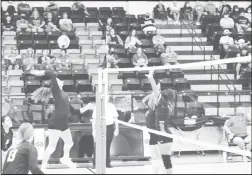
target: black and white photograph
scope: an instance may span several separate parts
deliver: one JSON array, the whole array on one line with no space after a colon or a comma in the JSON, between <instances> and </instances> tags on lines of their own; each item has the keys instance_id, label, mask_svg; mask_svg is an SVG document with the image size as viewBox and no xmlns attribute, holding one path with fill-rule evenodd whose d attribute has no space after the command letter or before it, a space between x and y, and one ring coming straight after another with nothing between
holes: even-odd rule
<instances>
[{"instance_id":1,"label":"black and white photograph","mask_svg":"<svg viewBox=\"0 0 252 175\"><path fill-rule=\"evenodd\" d=\"M251 56L252 26L251 1L115 1L9 1L1 0L1 161L1 174L252 174L251 155L251 113L252 95L251 76L252 60Z\"/></svg>"}]
</instances>

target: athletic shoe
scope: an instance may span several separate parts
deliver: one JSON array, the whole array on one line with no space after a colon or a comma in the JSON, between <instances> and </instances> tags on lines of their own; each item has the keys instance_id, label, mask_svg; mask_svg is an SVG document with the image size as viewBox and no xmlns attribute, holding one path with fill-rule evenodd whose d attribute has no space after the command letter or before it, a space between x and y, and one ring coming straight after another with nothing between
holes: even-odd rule
<instances>
[{"instance_id":1,"label":"athletic shoe","mask_svg":"<svg viewBox=\"0 0 252 175\"><path fill-rule=\"evenodd\" d=\"M64 158L64 157L60 159L60 161L61 163L66 165L71 168L77 168L77 165L76 164L72 162L70 158Z\"/></svg>"}]
</instances>

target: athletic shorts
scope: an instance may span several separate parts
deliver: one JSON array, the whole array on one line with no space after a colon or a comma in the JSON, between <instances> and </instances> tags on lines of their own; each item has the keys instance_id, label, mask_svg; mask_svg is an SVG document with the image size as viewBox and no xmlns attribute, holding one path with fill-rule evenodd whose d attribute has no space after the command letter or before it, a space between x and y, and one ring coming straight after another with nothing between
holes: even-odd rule
<instances>
[{"instance_id":1,"label":"athletic shorts","mask_svg":"<svg viewBox=\"0 0 252 175\"><path fill-rule=\"evenodd\" d=\"M68 125L68 117L59 117L61 118L57 117L57 119L53 114L52 116L48 121L48 129L53 129L63 131L67 130L69 128Z\"/></svg>"},{"instance_id":2,"label":"athletic shorts","mask_svg":"<svg viewBox=\"0 0 252 175\"><path fill-rule=\"evenodd\" d=\"M231 140L230 138L230 143L233 143L234 138L238 137L239 136L234 136ZM242 138L243 140L247 137L249 136L241 136L243 137L239 137Z\"/></svg>"}]
</instances>

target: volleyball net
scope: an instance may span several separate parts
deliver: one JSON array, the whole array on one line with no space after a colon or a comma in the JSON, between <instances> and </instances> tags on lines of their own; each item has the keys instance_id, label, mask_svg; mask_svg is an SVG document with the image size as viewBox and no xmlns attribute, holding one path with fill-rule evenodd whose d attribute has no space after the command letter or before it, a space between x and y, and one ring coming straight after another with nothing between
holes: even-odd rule
<instances>
[{"instance_id":1,"label":"volleyball net","mask_svg":"<svg viewBox=\"0 0 252 175\"><path fill-rule=\"evenodd\" d=\"M102 101L101 105L103 106L101 109L100 119L96 119L101 125L98 126L102 136L97 135L103 143L103 147L98 148L101 153L104 148L105 144L104 137L106 136L106 132L104 119L106 118L106 114L110 114L107 110L107 103L110 97L117 96L115 91L121 91L117 89L121 84L117 82L122 81L122 84L125 94L130 91L136 94L143 91L147 91L150 93L151 90L145 89L146 90L141 89L142 87L147 88L148 82L142 83L140 81L146 79L145 74L148 74L149 71L154 71L155 79L163 79L159 83L163 80L172 79L171 83L174 88L174 80L179 73L178 68L183 72L191 68L196 69L202 67L206 71L206 67L208 72L214 69L219 69L218 66L227 67L228 64L242 63L242 64L251 62L251 56L241 57L219 60L214 60L175 65L163 66L159 66L136 68L111 68L99 70L99 82L98 91L101 96ZM200 148L209 148L205 150L217 150L225 152L228 152L244 156L248 156L251 157L251 152L249 151L242 150L236 147L229 147L226 143L226 145L216 143L211 143L199 140L198 136L199 132L196 132L197 137L194 138L185 136L186 135L174 133L172 129L172 134L167 133L151 129L132 123L126 122L121 120L117 120L118 123L127 127L147 133L152 133L157 135L171 138L182 143L186 143L198 146L200 152ZM117 76L122 74L126 74L123 80L114 80ZM230 84L225 84L225 87L234 87L229 89L230 92L238 90L233 86L235 85L230 86ZM174 131L184 133L180 128L173 125ZM173 73L175 72L175 77L162 77ZM198 131L204 127L204 120L202 125L196 129ZM101 164L99 172L105 172L104 167L103 169ZM165 85L169 84L166 80L164 87L163 89L169 87ZM134 82L134 78L131 77L131 75L135 77L136 82ZM131 103L133 110L135 105ZM121 96L126 97L122 92ZM222 136L225 137L224 131ZM186 86L183 84L182 88ZM175 89L180 87L178 85ZM160 77L156 76L157 73ZM219 88L214 90L220 90ZM119 104L122 106L125 104ZM118 103L122 103L121 101ZM177 108L175 105L175 109ZM103 163L103 167L105 166ZM102 158L104 160L106 159Z\"/></svg>"}]
</instances>

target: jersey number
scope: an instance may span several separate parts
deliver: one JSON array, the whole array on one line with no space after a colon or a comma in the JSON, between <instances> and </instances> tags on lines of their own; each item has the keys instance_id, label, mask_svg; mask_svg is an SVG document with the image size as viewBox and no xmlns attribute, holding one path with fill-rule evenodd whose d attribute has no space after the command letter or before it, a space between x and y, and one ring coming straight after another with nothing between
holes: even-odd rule
<instances>
[{"instance_id":1,"label":"jersey number","mask_svg":"<svg viewBox=\"0 0 252 175\"><path fill-rule=\"evenodd\" d=\"M17 149L12 149L14 150L10 150L7 160L7 162L12 162L15 158L17 151Z\"/></svg>"}]
</instances>

